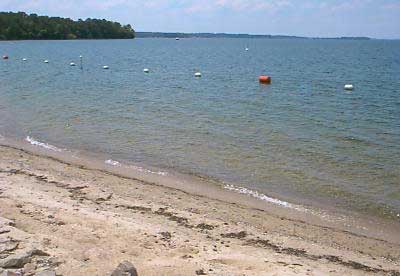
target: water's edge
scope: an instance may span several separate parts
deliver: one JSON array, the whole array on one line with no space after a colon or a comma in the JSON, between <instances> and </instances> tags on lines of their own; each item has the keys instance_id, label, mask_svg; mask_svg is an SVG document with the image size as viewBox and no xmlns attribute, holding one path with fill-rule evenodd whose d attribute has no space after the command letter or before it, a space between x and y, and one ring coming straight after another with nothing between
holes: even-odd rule
<instances>
[{"instance_id":1,"label":"water's edge","mask_svg":"<svg viewBox=\"0 0 400 276\"><path fill-rule=\"evenodd\" d=\"M159 170L146 166L128 163L121 160L106 159L102 156L88 153L84 154L75 152L69 149L63 149L28 136L24 140L12 139L0 135L0 146L21 150L38 157L48 158L74 166L78 166L85 169L95 170L138 181L145 184L161 186L179 190L192 194L218 200L264 211L281 216L303 221L312 224L320 225L368 236L373 238L393 240L397 242L400 223L396 220L390 220L382 218L369 216L346 210L338 210L329 206L325 208L294 203L247 188L200 176L185 175L178 172Z\"/></svg>"}]
</instances>

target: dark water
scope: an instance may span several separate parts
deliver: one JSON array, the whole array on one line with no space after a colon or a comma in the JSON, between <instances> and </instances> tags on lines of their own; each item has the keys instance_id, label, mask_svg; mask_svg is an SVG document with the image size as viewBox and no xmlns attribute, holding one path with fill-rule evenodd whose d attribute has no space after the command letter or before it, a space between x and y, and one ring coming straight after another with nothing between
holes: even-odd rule
<instances>
[{"instance_id":1,"label":"dark water","mask_svg":"<svg viewBox=\"0 0 400 276\"><path fill-rule=\"evenodd\" d=\"M400 41L279 40L203 39L184 39L179 41L164 39L138 39L122 41L74 41L0 42L0 55L7 54L11 58L0 61L0 135L23 138L29 136L59 147L100 153L114 160L131 161L182 172L207 176L296 201L327 203L347 208L388 216L396 215L400 210ZM269 74L272 78L272 86L259 85L257 78L260 74ZM355 91L345 92L342 87L349 82L355 86ZM83 71L79 67L79 55L83 55ZM193 77L196 71L202 72L202 78ZM143 73L143 68L150 68L150 74ZM103 70L102 65L108 65L110 70ZM76 67L69 66L69 62L76 62Z\"/></svg>"}]
</instances>

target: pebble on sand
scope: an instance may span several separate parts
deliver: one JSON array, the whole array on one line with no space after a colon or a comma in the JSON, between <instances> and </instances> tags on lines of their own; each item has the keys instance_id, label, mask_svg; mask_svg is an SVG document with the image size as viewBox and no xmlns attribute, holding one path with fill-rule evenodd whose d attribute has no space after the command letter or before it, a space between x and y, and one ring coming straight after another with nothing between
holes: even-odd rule
<instances>
[{"instance_id":1,"label":"pebble on sand","mask_svg":"<svg viewBox=\"0 0 400 276\"><path fill-rule=\"evenodd\" d=\"M127 275L134 276L138 276L137 270L131 262L125 260L118 265L109 276L123 276Z\"/></svg>"}]
</instances>

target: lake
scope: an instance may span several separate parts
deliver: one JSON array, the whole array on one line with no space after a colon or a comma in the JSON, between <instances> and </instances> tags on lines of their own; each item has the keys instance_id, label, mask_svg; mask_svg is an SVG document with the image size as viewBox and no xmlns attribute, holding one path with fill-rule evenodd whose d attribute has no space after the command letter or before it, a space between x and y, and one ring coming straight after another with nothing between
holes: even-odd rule
<instances>
[{"instance_id":1,"label":"lake","mask_svg":"<svg viewBox=\"0 0 400 276\"><path fill-rule=\"evenodd\" d=\"M243 187L292 202L308 205L330 206L392 218L400 212L400 41L373 40L367 41L345 40L278 39L162 39L0 42L0 55L8 55L9 59L0 61L0 134L6 137L23 140L29 135L31 144L38 141L73 151L96 153L111 164L139 164L168 171L209 178L221 183ZM270 75L273 83L265 86L257 81L260 74ZM354 91L344 91L344 84L354 84ZM83 56L83 69L80 68L79 55ZM202 78L193 77L196 72L202 72ZM149 68L149 73L144 73L143 68ZM69 66L72 61L78 66Z\"/></svg>"}]
</instances>

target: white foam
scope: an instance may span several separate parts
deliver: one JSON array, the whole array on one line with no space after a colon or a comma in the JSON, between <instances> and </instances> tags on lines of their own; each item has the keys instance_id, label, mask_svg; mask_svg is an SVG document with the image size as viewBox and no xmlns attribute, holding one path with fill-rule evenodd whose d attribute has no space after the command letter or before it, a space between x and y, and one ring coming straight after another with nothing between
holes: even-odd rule
<instances>
[{"instance_id":1,"label":"white foam","mask_svg":"<svg viewBox=\"0 0 400 276\"><path fill-rule=\"evenodd\" d=\"M38 141L34 140L32 137L28 136L27 136L25 140L29 142L30 144L41 147L45 148L49 150L60 152L62 151L62 150L52 145Z\"/></svg>"},{"instance_id":2,"label":"white foam","mask_svg":"<svg viewBox=\"0 0 400 276\"><path fill-rule=\"evenodd\" d=\"M160 175L162 176L166 176L167 174L167 172L157 171L152 171L141 167L135 166L130 166L130 167L135 169L141 172L147 173Z\"/></svg>"},{"instance_id":3,"label":"white foam","mask_svg":"<svg viewBox=\"0 0 400 276\"><path fill-rule=\"evenodd\" d=\"M159 171L153 171L146 169L142 167L130 165L127 165L126 168L131 168L143 173L155 174L163 176L166 176L167 174L167 172ZM111 159L105 161L106 164L113 166L121 167L123 165L119 162Z\"/></svg>"},{"instance_id":4,"label":"white foam","mask_svg":"<svg viewBox=\"0 0 400 276\"><path fill-rule=\"evenodd\" d=\"M235 185L224 184L224 188L231 191L246 195L277 205L281 206L285 208L289 208L300 212L307 213L317 216L324 220L329 221L345 221L347 217L337 215L333 216L323 210L312 209L299 205L294 204L274 198L270 197L266 195L250 189L243 187L233 186Z\"/></svg>"},{"instance_id":5,"label":"white foam","mask_svg":"<svg viewBox=\"0 0 400 276\"><path fill-rule=\"evenodd\" d=\"M261 200L277 205L287 208L293 209L304 212L308 211L307 209L301 206L289 203L289 202L284 201L274 198L270 197L266 195L253 190L251 190L247 188L234 186L235 185L230 185L226 184L224 187L225 189L236 192L242 194L248 195Z\"/></svg>"},{"instance_id":6,"label":"white foam","mask_svg":"<svg viewBox=\"0 0 400 276\"><path fill-rule=\"evenodd\" d=\"M116 166L121 166L120 162L109 159L110 160L106 160L105 163L109 165Z\"/></svg>"}]
</instances>

